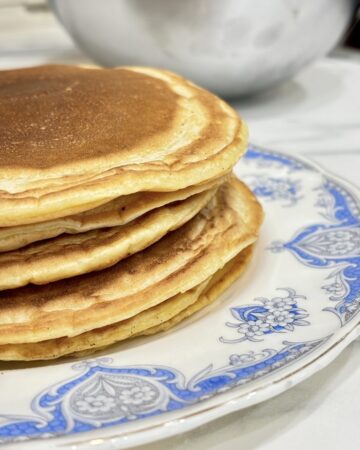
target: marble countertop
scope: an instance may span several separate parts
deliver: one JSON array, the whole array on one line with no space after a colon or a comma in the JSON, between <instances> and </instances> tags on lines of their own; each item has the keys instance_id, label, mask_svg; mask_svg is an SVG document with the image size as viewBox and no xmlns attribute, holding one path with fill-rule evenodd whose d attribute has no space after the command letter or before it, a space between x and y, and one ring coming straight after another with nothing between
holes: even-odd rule
<instances>
[{"instance_id":1,"label":"marble countertop","mask_svg":"<svg viewBox=\"0 0 360 450\"><path fill-rule=\"evenodd\" d=\"M141 446L138 450L164 450L170 448L177 450L193 449L228 450L236 448L269 450L288 449L318 449L337 450L341 448L349 450L360 448L360 429L357 424L360 413L360 343L358 339L350 345L332 364L309 379L275 398L250 408L224 417L190 432L150 445ZM234 105L249 124L251 143L271 149L304 155L359 186L360 148L360 53L341 51L321 60L304 70L293 80L270 92L252 99L233 101ZM88 58L79 51L48 11L27 12L23 8L2 7L0 17L0 68L20 67L50 62L88 62Z\"/></svg>"}]
</instances>

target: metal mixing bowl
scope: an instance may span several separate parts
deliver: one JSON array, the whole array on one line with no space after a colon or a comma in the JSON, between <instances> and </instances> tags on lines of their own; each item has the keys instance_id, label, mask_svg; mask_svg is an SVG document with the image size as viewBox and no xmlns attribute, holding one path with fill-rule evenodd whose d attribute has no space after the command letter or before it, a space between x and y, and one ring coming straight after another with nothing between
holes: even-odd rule
<instances>
[{"instance_id":1,"label":"metal mixing bowl","mask_svg":"<svg viewBox=\"0 0 360 450\"><path fill-rule=\"evenodd\" d=\"M105 0L49 0L52 7L77 44L99 63L106 66L125 65L147 65L171 69L191 79L197 83L225 97L256 93L292 76L307 64L325 54L337 43L347 26L354 10L355 0Z\"/></svg>"}]
</instances>

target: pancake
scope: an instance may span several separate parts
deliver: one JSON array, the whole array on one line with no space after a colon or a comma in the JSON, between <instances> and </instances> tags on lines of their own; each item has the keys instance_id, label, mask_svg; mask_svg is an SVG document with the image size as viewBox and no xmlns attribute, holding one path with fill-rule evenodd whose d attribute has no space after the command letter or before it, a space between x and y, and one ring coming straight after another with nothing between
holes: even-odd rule
<instances>
[{"instance_id":1,"label":"pancake","mask_svg":"<svg viewBox=\"0 0 360 450\"><path fill-rule=\"evenodd\" d=\"M31 283L36 284L43 284L106 268L131 255L142 250L160 239L167 233L179 227L188 221L206 205L215 193L216 188L208 190L190 197L180 202L175 202L156 209L124 225L103 229L98 229L74 235L65 235L32 244L22 249L0 254L0 290L15 288Z\"/></svg>"},{"instance_id":2,"label":"pancake","mask_svg":"<svg viewBox=\"0 0 360 450\"><path fill-rule=\"evenodd\" d=\"M95 229L112 227L123 225L132 221L152 210L170 203L183 200L191 196L217 186L224 182L225 177L220 178L203 184L188 187L178 191L170 192L143 192L122 196L96 208L74 215L48 221L37 223L12 227L6 227L0 228L0 252L15 250L23 247L31 243L55 237L64 234L76 234L81 233Z\"/></svg>"},{"instance_id":3,"label":"pancake","mask_svg":"<svg viewBox=\"0 0 360 450\"><path fill-rule=\"evenodd\" d=\"M229 172L247 146L247 128L232 108L215 96L180 77L164 70L136 67L105 69L50 65L23 69L0 71L0 127L2 131L0 159L0 227L21 225L63 217L91 209L118 197L144 191L174 191L217 178Z\"/></svg>"},{"instance_id":4,"label":"pancake","mask_svg":"<svg viewBox=\"0 0 360 450\"><path fill-rule=\"evenodd\" d=\"M109 268L104 270L41 286L29 286L0 293L0 344L35 342L66 336L70 337L127 319L168 299L179 293L187 291L200 284L220 269L237 254L256 240L262 219L262 208L250 190L242 183L234 177L221 186L206 207L201 210L193 219L174 232L168 234L157 243Z\"/></svg>"},{"instance_id":5,"label":"pancake","mask_svg":"<svg viewBox=\"0 0 360 450\"><path fill-rule=\"evenodd\" d=\"M71 338L66 337L34 343L0 345L0 361L20 361L43 360L58 358L65 355L84 356L110 345L137 335L148 335L167 330L217 299L225 289L239 277L249 264L252 254L252 248L249 247L237 255L215 274L206 281L184 293L178 294L173 297L126 320L87 332Z\"/></svg>"}]
</instances>

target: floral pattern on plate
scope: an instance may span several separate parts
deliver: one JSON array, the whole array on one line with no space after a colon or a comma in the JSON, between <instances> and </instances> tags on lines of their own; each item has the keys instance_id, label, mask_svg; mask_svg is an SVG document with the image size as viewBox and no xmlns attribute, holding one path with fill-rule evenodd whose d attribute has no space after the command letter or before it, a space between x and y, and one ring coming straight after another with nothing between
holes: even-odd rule
<instances>
[{"instance_id":1,"label":"floral pattern on plate","mask_svg":"<svg viewBox=\"0 0 360 450\"><path fill-rule=\"evenodd\" d=\"M231 313L238 322L226 322L226 326L236 329L236 332L242 336L240 338L228 339L220 337L220 341L224 343L236 343L248 340L255 342L263 340L266 335L273 333L283 333L287 331L294 331L296 326L303 326L310 325L309 321L305 320L309 315L306 310L298 306L298 299L305 299L304 296L296 294L295 290L289 288L285 288L287 295L283 297L276 296L271 299L265 298L258 298L254 299L261 304L249 305L231 308Z\"/></svg>"}]
</instances>

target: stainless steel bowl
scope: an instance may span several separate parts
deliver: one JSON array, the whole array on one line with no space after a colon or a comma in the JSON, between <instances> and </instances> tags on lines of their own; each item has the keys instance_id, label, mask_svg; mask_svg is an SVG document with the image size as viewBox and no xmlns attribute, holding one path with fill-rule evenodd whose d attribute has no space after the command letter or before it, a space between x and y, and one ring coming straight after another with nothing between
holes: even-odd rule
<instances>
[{"instance_id":1,"label":"stainless steel bowl","mask_svg":"<svg viewBox=\"0 0 360 450\"><path fill-rule=\"evenodd\" d=\"M325 54L337 43L346 28L354 10L355 0L105 0L49 0L52 7L77 44L99 63L106 66L125 65L147 65L171 69L191 79L197 83L225 97L250 94L263 90L292 76L304 66Z\"/></svg>"}]
</instances>

